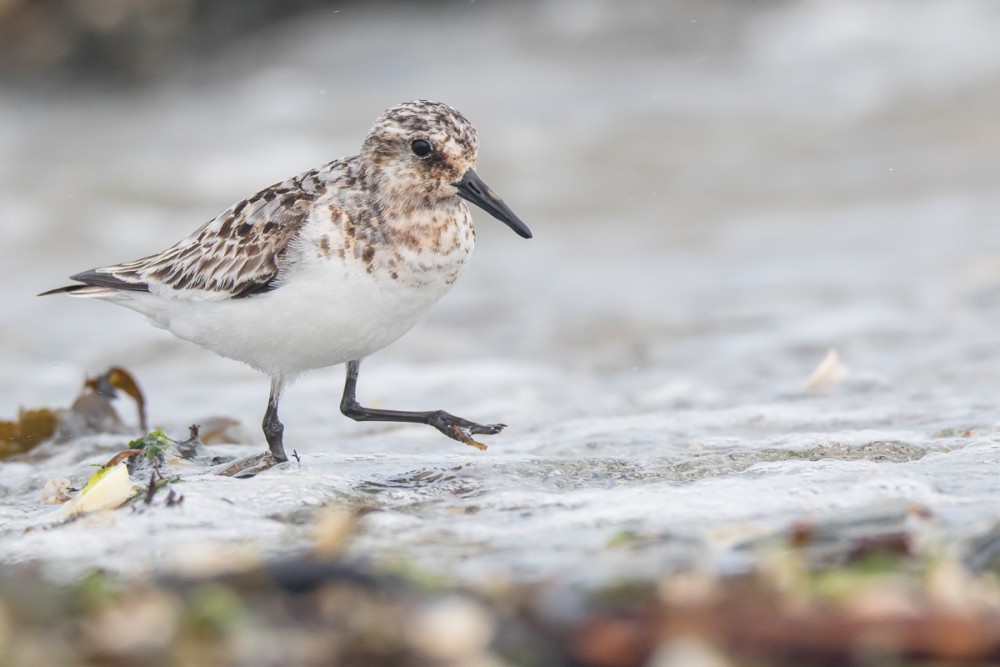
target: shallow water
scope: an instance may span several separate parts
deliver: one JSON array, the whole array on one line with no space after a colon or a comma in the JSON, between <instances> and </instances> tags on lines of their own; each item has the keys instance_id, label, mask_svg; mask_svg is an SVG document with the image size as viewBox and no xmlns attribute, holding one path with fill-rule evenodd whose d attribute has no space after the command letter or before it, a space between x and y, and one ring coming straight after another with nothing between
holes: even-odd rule
<instances>
[{"instance_id":1,"label":"shallow water","mask_svg":"<svg viewBox=\"0 0 1000 667\"><path fill-rule=\"evenodd\" d=\"M247 480L220 478L199 465L181 469L184 506L119 512L50 528L40 491L47 480L66 477L79 484L128 439L106 435L44 448L25 461L0 463L0 562L45 561L58 574L95 566L126 572L197 567L204 563L297 553L310 545L315 510L332 502L368 508L349 553L359 558L403 560L463 579L507 578L595 583L687 566L729 571L752 563L768 540L805 521L841 535L902 531L959 553L1000 518L996 473L1000 466L1000 359L995 346L1000 315L1000 197L995 184L1000 168L1000 12L990 3L830 2L738 8L723 4L563 2L518 5L343 10L282 24L138 91L6 89L0 99L0 218L4 219L0 407L68 405L84 376L117 364L134 370L148 393L152 423L181 438L189 424L219 413L240 420L249 443L211 448L219 456L257 453L268 382L251 371L173 339L131 312L101 303L32 296L77 271L158 251L255 188L354 150L375 116L392 103L417 97L439 98L461 108L481 130L481 173L534 230L529 243L480 214L477 256L456 287L411 334L362 365L360 398L378 406L445 409L469 418L510 424L482 454L419 426L356 424L339 415L340 368L301 377L282 402L287 446L303 458ZM827 390L805 391L805 380L830 347L850 369L843 382Z\"/></svg>"}]
</instances>

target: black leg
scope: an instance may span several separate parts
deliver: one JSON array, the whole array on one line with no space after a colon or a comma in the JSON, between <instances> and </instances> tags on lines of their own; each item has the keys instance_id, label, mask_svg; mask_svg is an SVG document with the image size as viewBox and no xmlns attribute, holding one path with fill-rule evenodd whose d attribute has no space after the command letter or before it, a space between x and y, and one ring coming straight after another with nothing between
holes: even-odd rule
<instances>
[{"instance_id":1,"label":"black leg","mask_svg":"<svg viewBox=\"0 0 1000 667\"><path fill-rule=\"evenodd\" d=\"M283 447L283 432L284 428L278 417L278 405L285 380L281 375L272 378L270 395L262 426L272 456L276 462L283 462L288 460Z\"/></svg>"},{"instance_id":2,"label":"black leg","mask_svg":"<svg viewBox=\"0 0 1000 667\"><path fill-rule=\"evenodd\" d=\"M430 425L449 437L484 451L487 446L472 439L471 434L497 434L507 425L501 424L482 425L450 414L442 410L419 412L371 409L361 406L356 399L356 390L360 361L351 361L346 364L347 370L345 388L341 404L341 410L343 414L357 421L376 421L418 423Z\"/></svg>"}]
</instances>

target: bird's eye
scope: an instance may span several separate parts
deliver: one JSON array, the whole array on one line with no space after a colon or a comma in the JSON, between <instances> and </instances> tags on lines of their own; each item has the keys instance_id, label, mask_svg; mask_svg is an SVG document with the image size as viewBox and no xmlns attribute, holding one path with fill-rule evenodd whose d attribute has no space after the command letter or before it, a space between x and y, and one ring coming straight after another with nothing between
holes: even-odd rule
<instances>
[{"instance_id":1,"label":"bird's eye","mask_svg":"<svg viewBox=\"0 0 1000 667\"><path fill-rule=\"evenodd\" d=\"M419 158L424 158L430 155L432 148L430 143L423 139L416 139L411 144L411 151Z\"/></svg>"}]
</instances>

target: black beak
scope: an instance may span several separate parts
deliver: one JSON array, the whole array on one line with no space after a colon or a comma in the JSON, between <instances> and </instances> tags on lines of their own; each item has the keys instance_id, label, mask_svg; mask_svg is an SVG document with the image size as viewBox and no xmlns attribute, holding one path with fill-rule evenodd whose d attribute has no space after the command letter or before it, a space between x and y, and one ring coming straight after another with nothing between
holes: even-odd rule
<instances>
[{"instance_id":1,"label":"black beak","mask_svg":"<svg viewBox=\"0 0 1000 667\"><path fill-rule=\"evenodd\" d=\"M531 238L532 234L529 229L503 201L481 179L473 169L469 169L460 181L453 184L457 189L460 197L480 207L494 217L507 225L520 236L524 238Z\"/></svg>"}]
</instances>

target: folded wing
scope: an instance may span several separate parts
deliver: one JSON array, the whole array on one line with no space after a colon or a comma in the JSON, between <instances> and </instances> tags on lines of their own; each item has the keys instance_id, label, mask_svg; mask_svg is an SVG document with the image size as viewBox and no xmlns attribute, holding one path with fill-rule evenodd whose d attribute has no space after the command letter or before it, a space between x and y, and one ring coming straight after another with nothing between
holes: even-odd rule
<instances>
[{"instance_id":1,"label":"folded wing","mask_svg":"<svg viewBox=\"0 0 1000 667\"><path fill-rule=\"evenodd\" d=\"M83 284L56 289L46 293L66 292L82 296L110 296L117 292L153 292L162 296L197 296L201 298L243 298L271 290L278 286L285 256L307 219L315 194L283 183L264 190L232 207L189 236L163 252L122 264L85 271L70 277Z\"/></svg>"}]
</instances>

